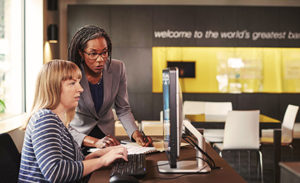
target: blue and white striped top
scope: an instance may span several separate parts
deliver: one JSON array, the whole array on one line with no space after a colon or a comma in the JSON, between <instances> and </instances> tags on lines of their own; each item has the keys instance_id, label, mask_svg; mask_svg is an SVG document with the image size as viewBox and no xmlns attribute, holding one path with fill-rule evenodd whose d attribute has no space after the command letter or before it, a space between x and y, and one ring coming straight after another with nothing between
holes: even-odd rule
<instances>
[{"instance_id":1,"label":"blue and white striped top","mask_svg":"<svg viewBox=\"0 0 300 183\"><path fill-rule=\"evenodd\" d=\"M41 109L32 116L27 126L22 151L21 162L19 174L19 182L84 182L88 180L88 176L82 179L83 173L83 165L82 161L84 158L76 142L74 141L72 136L57 115L50 110L46 109Z\"/></svg>"}]
</instances>

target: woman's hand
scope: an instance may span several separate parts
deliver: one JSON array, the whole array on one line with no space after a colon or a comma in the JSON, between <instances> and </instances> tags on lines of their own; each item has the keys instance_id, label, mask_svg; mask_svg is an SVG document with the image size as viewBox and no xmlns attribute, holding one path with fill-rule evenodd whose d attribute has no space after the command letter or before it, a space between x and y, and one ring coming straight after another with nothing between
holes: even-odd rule
<instances>
[{"instance_id":1,"label":"woman's hand","mask_svg":"<svg viewBox=\"0 0 300 183\"><path fill-rule=\"evenodd\" d=\"M132 134L132 137L136 142L137 143L142 146L152 146L152 141L151 137L147 136L143 136L141 132L137 130Z\"/></svg>"},{"instance_id":2,"label":"woman's hand","mask_svg":"<svg viewBox=\"0 0 300 183\"><path fill-rule=\"evenodd\" d=\"M112 150L116 148L122 147L124 146L112 146L108 147L105 148L101 149L100 149L89 154L85 157L85 160L96 158L98 158L104 155Z\"/></svg>"},{"instance_id":3,"label":"woman's hand","mask_svg":"<svg viewBox=\"0 0 300 183\"><path fill-rule=\"evenodd\" d=\"M111 164L111 163L117 159L121 158L125 160L126 161L128 161L127 156L128 153L126 147L120 146L121 145L117 146L109 147L101 150L103 150L103 155L101 157L102 164L103 166L107 166Z\"/></svg>"},{"instance_id":4,"label":"woman's hand","mask_svg":"<svg viewBox=\"0 0 300 183\"><path fill-rule=\"evenodd\" d=\"M99 148L103 148L107 147L112 146L120 145L120 142L114 137L110 135L105 136L104 138L100 139L95 143L95 147Z\"/></svg>"},{"instance_id":5,"label":"woman's hand","mask_svg":"<svg viewBox=\"0 0 300 183\"><path fill-rule=\"evenodd\" d=\"M83 162L84 167L83 176L89 174L97 169L101 168L101 167L110 165L111 163L117 159L121 158L125 160L126 161L128 161L127 154L128 153L126 148L122 146L118 145L120 146L113 146L98 150L98 151L91 153L87 156Z\"/></svg>"}]
</instances>

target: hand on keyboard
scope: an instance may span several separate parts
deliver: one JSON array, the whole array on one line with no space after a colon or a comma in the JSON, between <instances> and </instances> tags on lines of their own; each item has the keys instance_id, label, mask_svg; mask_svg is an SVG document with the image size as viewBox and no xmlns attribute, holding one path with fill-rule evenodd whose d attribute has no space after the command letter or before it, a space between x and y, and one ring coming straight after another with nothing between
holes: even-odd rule
<instances>
[{"instance_id":1,"label":"hand on keyboard","mask_svg":"<svg viewBox=\"0 0 300 183\"><path fill-rule=\"evenodd\" d=\"M95 145L96 147L101 149L102 148L108 147L111 146L115 146L120 145L120 143L114 136L108 135L104 137L103 138L98 140Z\"/></svg>"},{"instance_id":2,"label":"hand on keyboard","mask_svg":"<svg viewBox=\"0 0 300 183\"><path fill-rule=\"evenodd\" d=\"M136 130L132 135L132 137L136 142L138 144L144 147L147 147L152 146L152 138L148 136L144 136L140 131Z\"/></svg>"},{"instance_id":3,"label":"hand on keyboard","mask_svg":"<svg viewBox=\"0 0 300 183\"><path fill-rule=\"evenodd\" d=\"M86 156L85 160L96 158L101 158L103 163L102 166L107 166L111 164L113 162L118 159L122 159L124 161L128 161L127 156L127 152L128 154L127 148L120 145L121 146L113 146L98 150L93 152Z\"/></svg>"},{"instance_id":4,"label":"hand on keyboard","mask_svg":"<svg viewBox=\"0 0 300 183\"><path fill-rule=\"evenodd\" d=\"M132 155L128 155L128 161L124 161L123 159L119 159L117 160L112 164L113 166L111 174L111 176L118 175L128 175L133 176L139 178L139 177L143 177L146 173L146 158L145 154L130 154Z\"/></svg>"}]
</instances>

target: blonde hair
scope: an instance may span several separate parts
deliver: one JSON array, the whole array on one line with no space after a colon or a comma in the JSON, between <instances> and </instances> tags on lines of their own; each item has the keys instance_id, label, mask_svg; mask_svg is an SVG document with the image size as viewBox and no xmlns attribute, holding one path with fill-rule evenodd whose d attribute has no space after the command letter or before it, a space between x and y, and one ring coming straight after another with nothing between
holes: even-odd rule
<instances>
[{"instance_id":1,"label":"blonde hair","mask_svg":"<svg viewBox=\"0 0 300 183\"><path fill-rule=\"evenodd\" d=\"M76 78L77 79L81 79L82 75L80 70L76 64L70 61L60 60L53 60L45 64L44 64L38 75L36 83L35 93L34 100L31 111L30 111L28 116L25 121L23 126L21 128L25 130L32 115L41 109L48 109L52 110L56 109L60 101L62 86L62 82L67 80ZM70 110L66 114L66 121L64 121L64 125L67 126L73 118L75 113L75 108Z\"/></svg>"}]
</instances>

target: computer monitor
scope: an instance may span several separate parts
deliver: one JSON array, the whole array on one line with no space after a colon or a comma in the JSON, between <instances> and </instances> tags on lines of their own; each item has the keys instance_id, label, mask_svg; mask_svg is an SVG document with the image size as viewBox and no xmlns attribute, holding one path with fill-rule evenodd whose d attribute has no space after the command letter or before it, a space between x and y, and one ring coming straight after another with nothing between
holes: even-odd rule
<instances>
[{"instance_id":1,"label":"computer monitor","mask_svg":"<svg viewBox=\"0 0 300 183\"><path fill-rule=\"evenodd\" d=\"M195 173L208 172L211 170L204 161L202 156L198 150L196 154L197 160L191 161L176 161L179 157L180 153L180 147L182 136L182 129L184 125L197 139L199 147L203 148L204 139L202 135L192 126L190 122L183 120L182 99L182 94L179 81L179 73L178 68L174 67L163 69L163 123L164 145L168 161L158 161L158 166L159 172L164 173Z\"/></svg>"},{"instance_id":2,"label":"computer monitor","mask_svg":"<svg viewBox=\"0 0 300 183\"><path fill-rule=\"evenodd\" d=\"M168 68L163 70L163 119L164 127L163 131L164 137L164 146L169 162L171 168L176 168L176 163L180 153L180 145L182 133L182 124L183 120L182 111L182 95L180 86L179 81L179 73L177 67Z\"/></svg>"}]
</instances>

